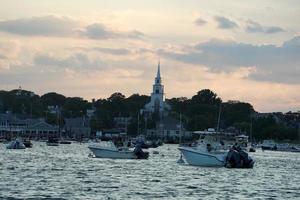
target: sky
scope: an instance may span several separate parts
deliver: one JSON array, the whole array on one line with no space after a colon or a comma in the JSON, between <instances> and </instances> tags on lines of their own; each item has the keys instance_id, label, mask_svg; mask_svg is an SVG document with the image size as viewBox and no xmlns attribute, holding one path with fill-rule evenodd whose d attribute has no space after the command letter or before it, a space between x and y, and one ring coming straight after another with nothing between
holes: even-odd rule
<instances>
[{"instance_id":1,"label":"sky","mask_svg":"<svg viewBox=\"0 0 300 200\"><path fill-rule=\"evenodd\" d=\"M159 60L161 64L161 73L167 98L178 97L191 97L202 89L212 89L223 101L236 100L251 103L258 112L275 112L300 111L300 5L298 0L230 0L222 1L212 0L208 1L202 0L124 0L120 1L84 0L63 1L57 0L0 0L0 90L11 90L21 87L41 95L48 92L56 92L68 96L79 96L88 100L108 97L115 92L120 92L127 96L136 93L150 95Z\"/></svg>"}]
</instances>

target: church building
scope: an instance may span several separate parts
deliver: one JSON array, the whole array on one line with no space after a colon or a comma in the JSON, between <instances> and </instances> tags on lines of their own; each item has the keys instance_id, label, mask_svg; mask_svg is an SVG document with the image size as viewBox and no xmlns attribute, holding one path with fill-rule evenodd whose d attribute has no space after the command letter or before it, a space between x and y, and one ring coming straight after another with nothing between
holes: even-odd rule
<instances>
[{"instance_id":1,"label":"church building","mask_svg":"<svg viewBox=\"0 0 300 200\"><path fill-rule=\"evenodd\" d=\"M160 114L160 116L163 116L167 114L167 110L168 112L171 108L165 101L164 90L164 86L162 85L162 81L160 71L160 61L158 64L157 74L155 78L155 81L153 85L153 90L151 94L151 101L144 106L143 112L148 113L152 113L156 112Z\"/></svg>"}]
</instances>

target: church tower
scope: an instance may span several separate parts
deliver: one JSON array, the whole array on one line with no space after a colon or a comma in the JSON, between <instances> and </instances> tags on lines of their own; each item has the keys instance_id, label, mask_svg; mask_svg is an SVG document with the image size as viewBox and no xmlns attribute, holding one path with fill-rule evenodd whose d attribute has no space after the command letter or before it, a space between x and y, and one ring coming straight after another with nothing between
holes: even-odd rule
<instances>
[{"instance_id":1,"label":"church tower","mask_svg":"<svg viewBox=\"0 0 300 200\"><path fill-rule=\"evenodd\" d=\"M157 112L163 115L164 111L170 110L170 106L166 103L165 104L164 87L162 84L162 82L160 70L160 62L158 63L157 74L155 78L155 81L153 85L153 90L151 94L151 101L147 104L145 106L144 111L147 112L152 112L150 113Z\"/></svg>"}]
</instances>

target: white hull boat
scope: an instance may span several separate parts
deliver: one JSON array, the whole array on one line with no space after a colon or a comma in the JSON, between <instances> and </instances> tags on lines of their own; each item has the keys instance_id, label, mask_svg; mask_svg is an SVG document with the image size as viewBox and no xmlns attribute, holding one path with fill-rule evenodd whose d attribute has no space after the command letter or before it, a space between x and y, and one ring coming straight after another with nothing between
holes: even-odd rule
<instances>
[{"instance_id":1,"label":"white hull boat","mask_svg":"<svg viewBox=\"0 0 300 200\"><path fill-rule=\"evenodd\" d=\"M148 153L146 152L138 152L134 150L130 150L129 148L118 148L111 142L109 142L105 144L107 145L102 145L106 143L94 144L90 145L88 148L92 151L96 158L102 158L121 159L143 159L148 158Z\"/></svg>"},{"instance_id":2,"label":"white hull boat","mask_svg":"<svg viewBox=\"0 0 300 200\"><path fill-rule=\"evenodd\" d=\"M225 160L227 153L214 153L202 151L194 148L188 147L179 147L179 149L181 152L184 158L188 164L196 166L213 167L223 167L225 163Z\"/></svg>"},{"instance_id":3,"label":"white hull boat","mask_svg":"<svg viewBox=\"0 0 300 200\"><path fill-rule=\"evenodd\" d=\"M136 159L137 157L134 153L133 151L120 150L116 149L117 150L102 148L103 147L92 146L87 147L92 151L95 156L95 157L100 158L104 158L121 159Z\"/></svg>"},{"instance_id":4,"label":"white hull boat","mask_svg":"<svg viewBox=\"0 0 300 200\"><path fill-rule=\"evenodd\" d=\"M11 141L7 146L6 145L7 149L24 149L26 148L22 141L23 140L18 139Z\"/></svg>"}]
</instances>

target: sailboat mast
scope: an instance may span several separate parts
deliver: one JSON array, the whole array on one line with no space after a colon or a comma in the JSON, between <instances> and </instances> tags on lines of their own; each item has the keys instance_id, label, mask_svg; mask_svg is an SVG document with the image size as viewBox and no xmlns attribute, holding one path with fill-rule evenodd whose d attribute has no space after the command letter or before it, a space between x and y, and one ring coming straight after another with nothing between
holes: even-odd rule
<instances>
[{"instance_id":1,"label":"sailboat mast","mask_svg":"<svg viewBox=\"0 0 300 200\"><path fill-rule=\"evenodd\" d=\"M252 138L253 124L253 120L251 116L250 132L250 140L252 143Z\"/></svg>"},{"instance_id":2,"label":"sailboat mast","mask_svg":"<svg viewBox=\"0 0 300 200\"><path fill-rule=\"evenodd\" d=\"M221 108L222 104L221 102L220 104L218 118L217 128L217 132L219 132L220 124L221 110L222 106Z\"/></svg>"},{"instance_id":3,"label":"sailboat mast","mask_svg":"<svg viewBox=\"0 0 300 200\"><path fill-rule=\"evenodd\" d=\"M139 114L138 112L138 118L137 129L137 133L139 136Z\"/></svg>"},{"instance_id":4,"label":"sailboat mast","mask_svg":"<svg viewBox=\"0 0 300 200\"><path fill-rule=\"evenodd\" d=\"M180 133L180 139L179 143L181 144L182 140L182 125L181 116L181 112L180 115L180 130L179 135Z\"/></svg>"}]
</instances>

